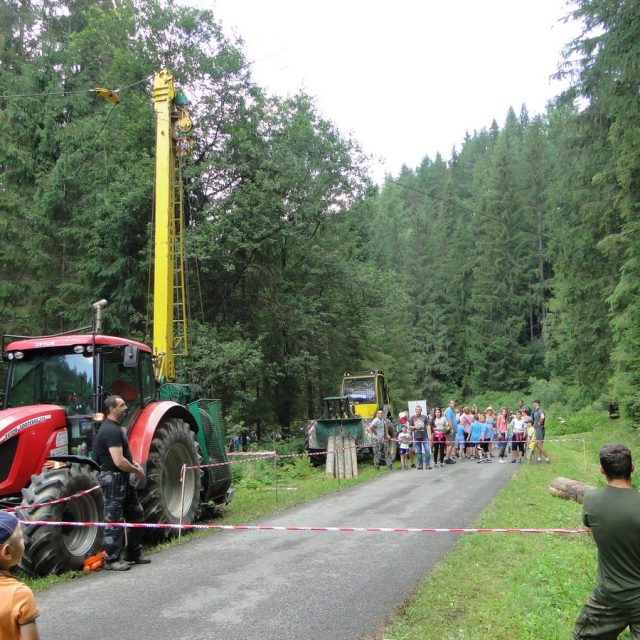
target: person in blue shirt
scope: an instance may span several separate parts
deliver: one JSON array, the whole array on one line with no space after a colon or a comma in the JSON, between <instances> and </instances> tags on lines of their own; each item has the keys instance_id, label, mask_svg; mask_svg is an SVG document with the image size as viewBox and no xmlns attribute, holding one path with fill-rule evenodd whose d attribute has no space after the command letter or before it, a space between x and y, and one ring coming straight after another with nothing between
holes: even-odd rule
<instances>
[{"instance_id":1,"label":"person in blue shirt","mask_svg":"<svg viewBox=\"0 0 640 640\"><path fill-rule=\"evenodd\" d=\"M470 426L469 444L473 445L472 450L475 449L479 458L479 462L484 462L483 454L483 450L481 445L482 433L486 426L484 414L480 414L477 419L472 422Z\"/></svg>"},{"instance_id":2,"label":"person in blue shirt","mask_svg":"<svg viewBox=\"0 0 640 640\"><path fill-rule=\"evenodd\" d=\"M490 427L487 435L483 437L483 441L489 443L485 450L484 446L483 449L486 454L486 458L490 460L492 457L492 447L493 443L496 439L497 434L496 427L496 416L492 406L490 404L484 412L486 417L486 424Z\"/></svg>"},{"instance_id":3,"label":"person in blue shirt","mask_svg":"<svg viewBox=\"0 0 640 640\"><path fill-rule=\"evenodd\" d=\"M449 405L444 414L444 416L447 422L449 429L447 433L447 447L446 451L445 464L455 464L455 451L458 447L457 434L458 421L455 412L455 400L450 400Z\"/></svg>"},{"instance_id":4,"label":"person in blue shirt","mask_svg":"<svg viewBox=\"0 0 640 640\"><path fill-rule=\"evenodd\" d=\"M481 428L479 448L479 458L478 463L485 462L492 462L490 454L490 448L493 435L493 422L486 419L485 414L481 413L478 419L481 425Z\"/></svg>"},{"instance_id":5,"label":"person in blue shirt","mask_svg":"<svg viewBox=\"0 0 640 640\"><path fill-rule=\"evenodd\" d=\"M458 450L459 455L460 459L465 459L465 440L466 436L464 428L462 424L456 421L455 439L455 443Z\"/></svg>"}]
</instances>

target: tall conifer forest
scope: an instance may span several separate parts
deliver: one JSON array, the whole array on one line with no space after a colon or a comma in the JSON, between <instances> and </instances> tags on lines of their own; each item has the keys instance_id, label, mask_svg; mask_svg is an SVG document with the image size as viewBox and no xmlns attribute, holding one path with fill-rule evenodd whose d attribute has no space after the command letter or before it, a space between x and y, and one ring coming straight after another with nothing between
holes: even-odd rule
<instances>
[{"instance_id":1,"label":"tall conifer forest","mask_svg":"<svg viewBox=\"0 0 640 640\"><path fill-rule=\"evenodd\" d=\"M106 331L150 342L154 128L150 78L166 66L189 96L197 138L193 154L183 168L191 355L180 362L180 378L198 383L222 401L229 425L293 432L300 419L316 416L322 396L337 394L344 370L384 369L397 404L419 397L440 405L453 396L460 401L488 391L522 391L547 385L568 408L617 401L625 414L640 419L640 3L630 0L578 0L568 5L569 18L583 25L582 35L569 44L558 68L570 86L539 115L518 104L481 130L470 132L448 160L438 155L373 185L359 144L320 115L312 97L302 92L286 98L270 95L255 83L241 43L224 35L214 13L159 0L0 0L0 330L7 334L44 335L88 324L91 302L107 298ZM93 91L96 85L118 90L119 104L106 101Z\"/></svg>"}]
</instances>

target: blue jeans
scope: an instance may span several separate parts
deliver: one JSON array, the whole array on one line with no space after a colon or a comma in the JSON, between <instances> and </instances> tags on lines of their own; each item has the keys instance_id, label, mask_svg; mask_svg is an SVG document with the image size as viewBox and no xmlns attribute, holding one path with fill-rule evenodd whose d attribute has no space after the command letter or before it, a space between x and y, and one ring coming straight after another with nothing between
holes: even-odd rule
<instances>
[{"instance_id":1,"label":"blue jeans","mask_svg":"<svg viewBox=\"0 0 640 640\"><path fill-rule=\"evenodd\" d=\"M417 456L417 462L419 469L423 463L423 451L424 453L424 459L425 465L430 466L431 451L430 442L427 440L414 440L414 450Z\"/></svg>"}]
</instances>

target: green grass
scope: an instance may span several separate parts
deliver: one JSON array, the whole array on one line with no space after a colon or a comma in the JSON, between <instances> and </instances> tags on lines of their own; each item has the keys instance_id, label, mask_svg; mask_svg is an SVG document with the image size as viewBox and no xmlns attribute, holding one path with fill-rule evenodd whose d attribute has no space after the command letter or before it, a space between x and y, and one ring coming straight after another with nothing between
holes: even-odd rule
<instances>
[{"instance_id":1,"label":"green grass","mask_svg":"<svg viewBox=\"0 0 640 640\"><path fill-rule=\"evenodd\" d=\"M570 638L575 619L582 605L596 583L596 549L590 535L500 534L469 534L462 537L456 546L425 580L381 635L386 640L407 640L411 639L468 640L484 637L499 640L541 639L552 640ZM549 443L548 448L553 464L523 465L516 475L478 520L476 526L491 528L582 528L580 504L551 497L547 488L550 480L557 476L571 477L597 486L605 484L599 471L598 450L606 442L621 442L629 445L637 460L640 455L640 438L627 422L609 422L604 414L590 418L594 431L577 435L586 438L586 469L582 443Z\"/></svg>"}]
</instances>

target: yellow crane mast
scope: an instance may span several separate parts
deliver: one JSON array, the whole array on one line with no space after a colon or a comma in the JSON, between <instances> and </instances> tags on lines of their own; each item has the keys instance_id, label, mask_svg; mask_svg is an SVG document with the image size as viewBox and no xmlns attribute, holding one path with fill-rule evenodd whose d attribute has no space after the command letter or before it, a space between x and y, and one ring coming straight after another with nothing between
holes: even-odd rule
<instances>
[{"instance_id":1,"label":"yellow crane mast","mask_svg":"<svg viewBox=\"0 0 640 640\"><path fill-rule=\"evenodd\" d=\"M170 382L176 379L174 355L187 355L187 327L184 260L182 179L179 159L191 150L191 140L184 136L192 128L184 96L177 91L170 71L163 69L154 75L153 88L153 100L156 117L156 155L154 201L154 287L153 310L153 349L156 360L156 378L161 382Z\"/></svg>"}]
</instances>

